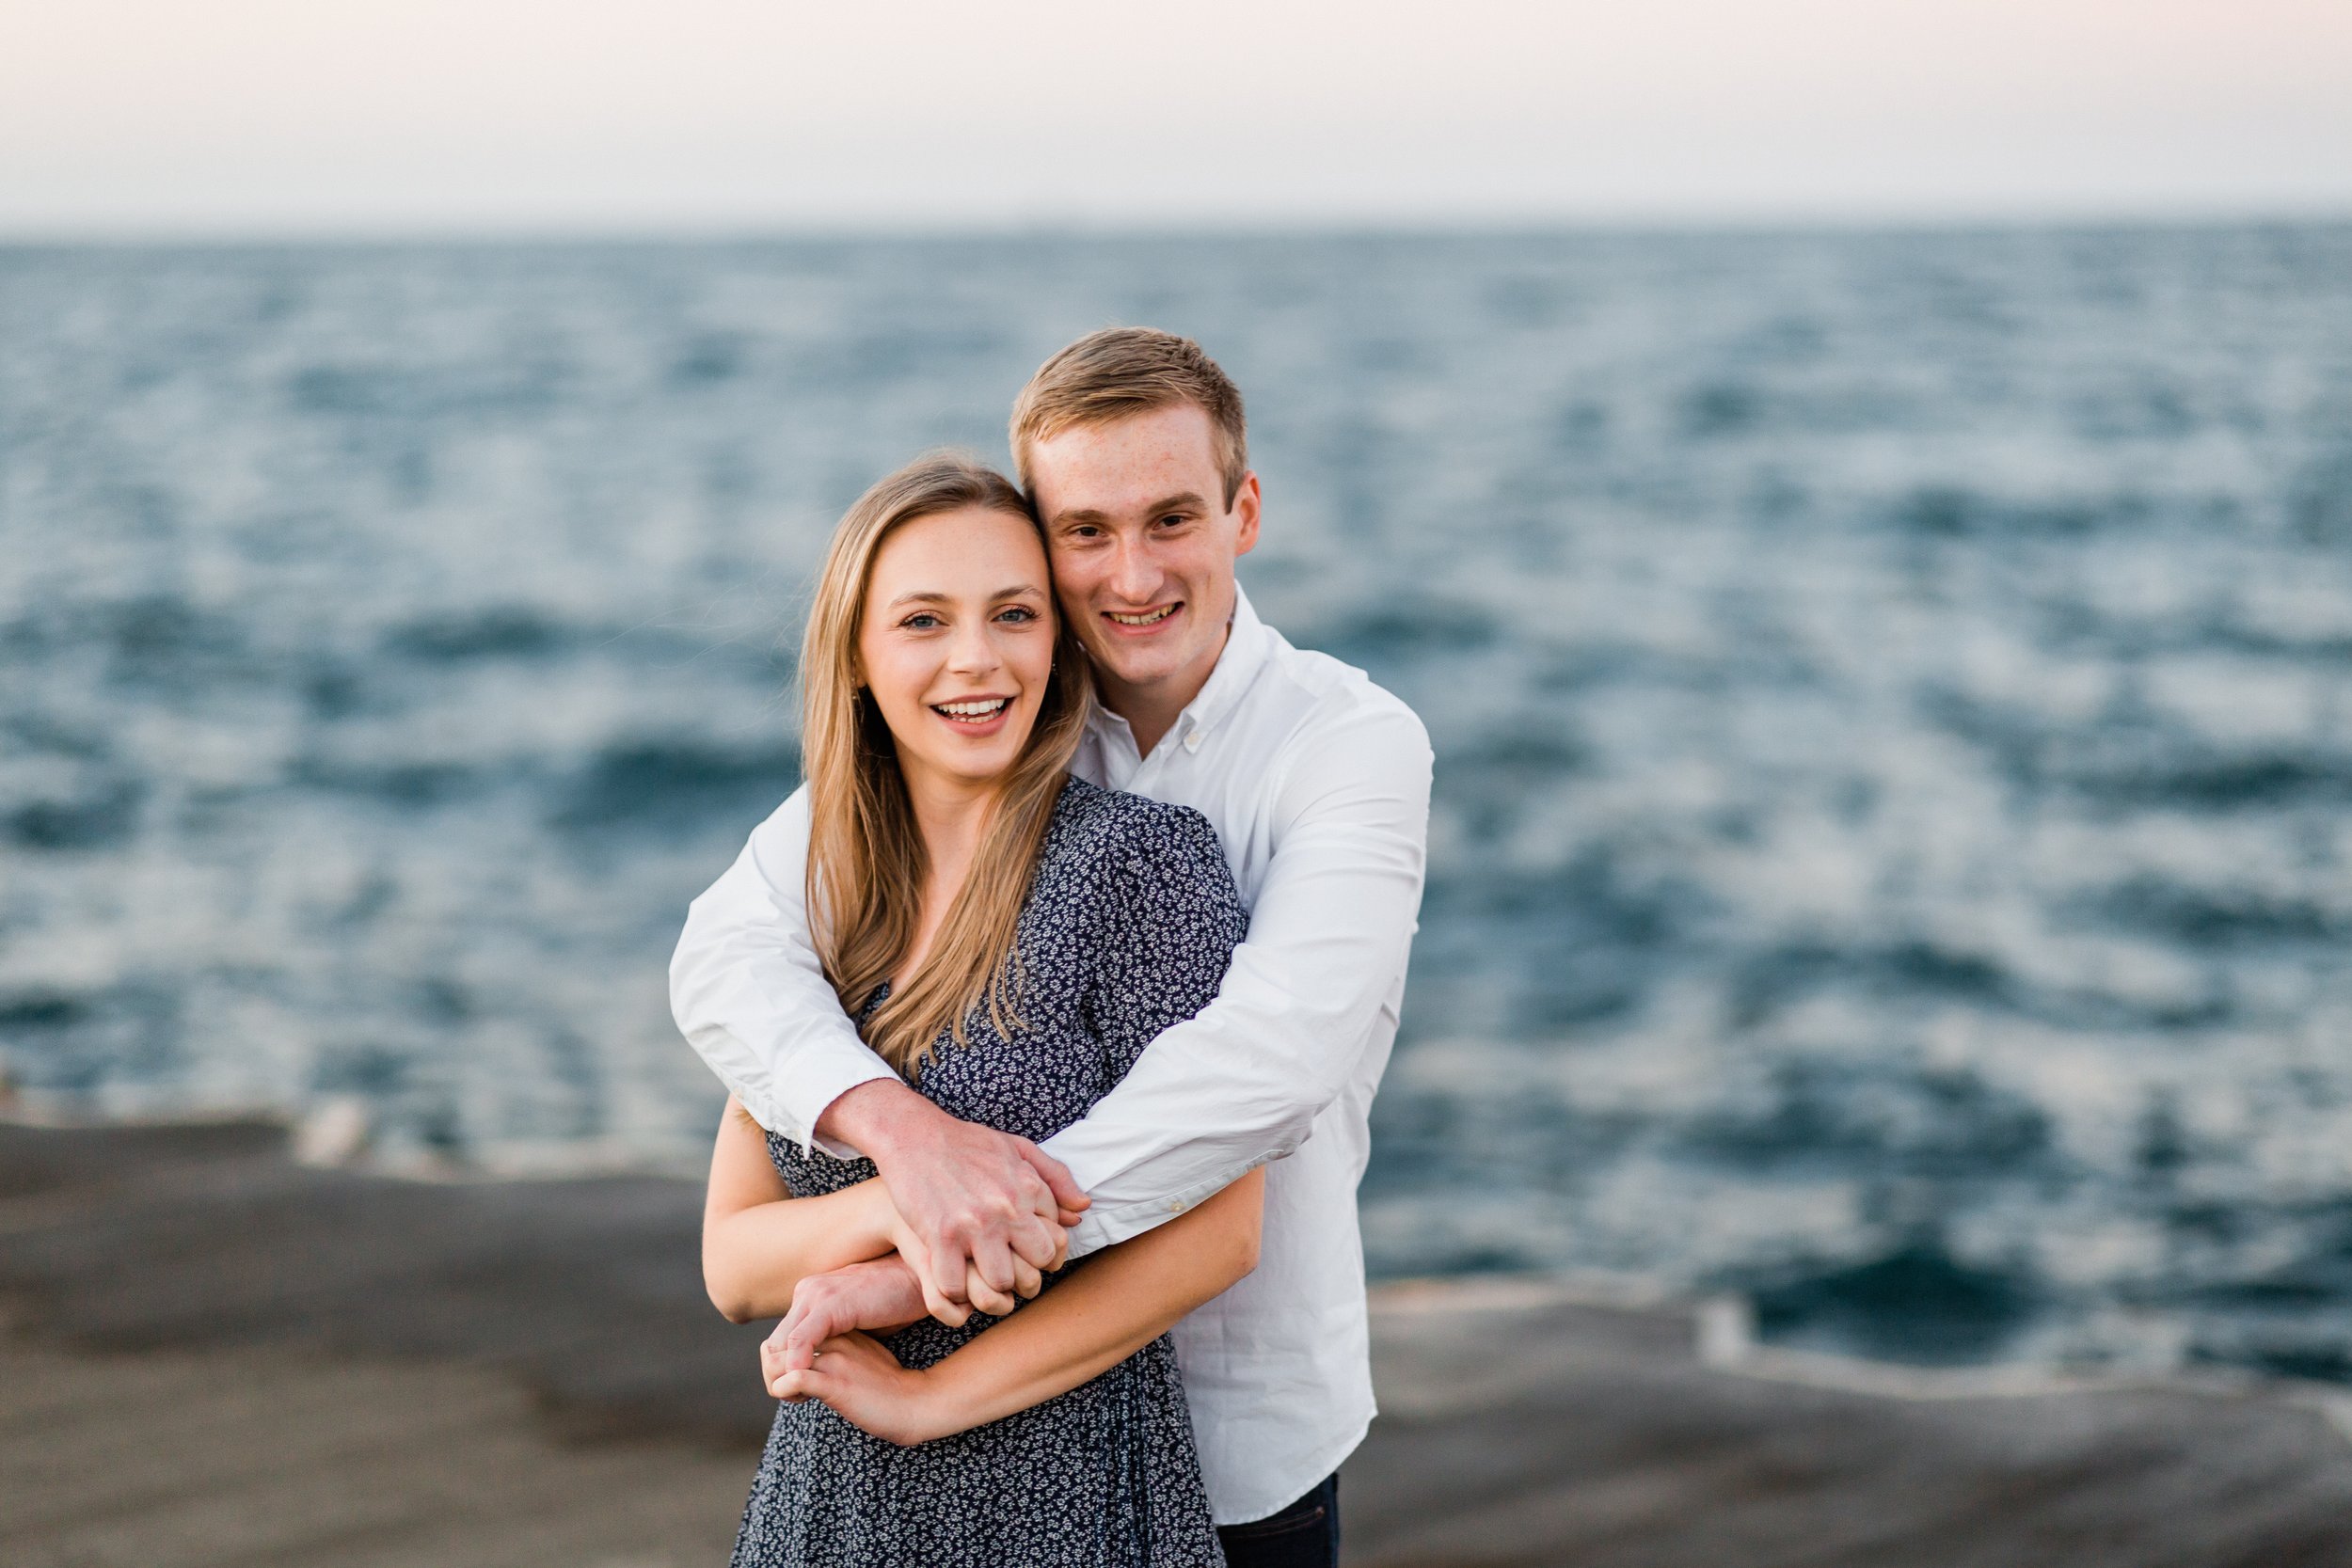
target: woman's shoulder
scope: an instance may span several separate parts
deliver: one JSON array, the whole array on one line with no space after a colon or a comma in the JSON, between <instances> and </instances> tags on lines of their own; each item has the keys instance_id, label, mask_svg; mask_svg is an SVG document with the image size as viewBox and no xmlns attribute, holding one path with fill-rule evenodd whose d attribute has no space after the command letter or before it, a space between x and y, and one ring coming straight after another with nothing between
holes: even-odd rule
<instances>
[{"instance_id":1,"label":"woman's shoulder","mask_svg":"<svg viewBox=\"0 0 2352 1568\"><path fill-rule=\"evenodd\" d=\"M1116 869L1138 869L1146 862L1198 863L1208 858L1223 868L1222 846L1208 819L1197 810L1101 786L1072 775L1057 802L1048 837L1047 855L1073 864Z\"/></svg>"}]
</instances>

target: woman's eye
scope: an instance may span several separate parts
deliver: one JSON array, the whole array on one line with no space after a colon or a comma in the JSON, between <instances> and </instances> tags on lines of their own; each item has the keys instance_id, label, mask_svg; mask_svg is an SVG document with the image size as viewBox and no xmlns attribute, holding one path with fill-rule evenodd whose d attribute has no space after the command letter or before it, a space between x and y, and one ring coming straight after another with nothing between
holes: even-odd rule
<instances>
[{"instance_id":1,"label":"woman's eye","mask_svg":"<svg viewBox=\"0 0 2352 1568\"><path fill-rule=\"evenodd\" d=\"M931 629L943 624L938 617L928 612L923 612L908 617L903 624L908 629L925 630Z\"/></svg>"},{"instance_id":2,"label":"woman's eye","mask_svg":"<svg viewBox=\"0 0 2352 1568\"><path fill-rule=\"evenodd\" d=\"M1016 624L1023 624L1033 622L1038 618L1036 611L1025 607L1015 606L1005 609L999 615L999 620L1009 620Z\"/></svg>"}]
</instances>

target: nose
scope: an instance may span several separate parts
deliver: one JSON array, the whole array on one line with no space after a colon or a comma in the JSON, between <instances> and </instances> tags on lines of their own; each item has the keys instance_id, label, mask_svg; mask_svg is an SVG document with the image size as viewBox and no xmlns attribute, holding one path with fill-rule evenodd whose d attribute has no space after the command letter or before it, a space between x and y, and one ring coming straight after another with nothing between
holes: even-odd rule
<instances>
[{"instance_id":1,"label":"nose","mask_svg":"<svg viewBox=\"0 0 2352 1568\"><path fill-rule=\"evenodd\" d=\"M957 675L969 678L992 673L1003 661L989 629L991 623L982 619L966 621L957 628L947 653L946 668Z\"/></svg>"},{"instance_id":2,"label":"nose","mask_svg":"<svg viewBox=\"0 0 2352 1568\"><path fill-rule=\"evenodd\" d=\"M1139 542L1122 537L1117 543L1117 553L1107 583L1110 592L1125 604L1140 608L1149 604L1160 586L1160 573L1149 553Z\"/></svg>"}]
</instances>

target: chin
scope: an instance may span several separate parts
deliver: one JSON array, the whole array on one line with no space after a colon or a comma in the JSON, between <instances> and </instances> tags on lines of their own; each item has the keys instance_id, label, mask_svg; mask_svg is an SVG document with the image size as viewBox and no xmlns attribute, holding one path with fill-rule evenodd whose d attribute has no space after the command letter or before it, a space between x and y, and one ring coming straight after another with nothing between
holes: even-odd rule
<instances>
[{"instance_id":1,"label":"chin","mask_svg":"<svg viewBox=\"0 0 2352 1568\"><path fill-rule=\"evenodd\" d=\"M1191 650L1156 650L1152 657L1128 660L1124 668L1113 667L1111 672L1115 678L1131 687L1147 687L1173 676L1187 667L1191 659Z\"/></svg>"},{"instance_id":2,"label":"chin","mask_svg":"<svg viewBox=\"0 0 2352 1568\"><path fill-rule=\"evenodd\" d=\"M955 765L942 770L968 784L984 785L999 783L1009 776L1019 760L1021 751L1017 748L1000 757L985 759L963 758L958 760Z\"/></svg>"},{"instance_id":3,"label":"chin","mask_svg":"<svg viewBox=\"0 0 2352 1568\"><path fill-rule=\"evenodd\" d=\"M1184 659L1182 650L1161 647L1140 647L1123 641L1104 647L1088 646L1088 652L1097 669L1122 682L1140 685L1155 680L1183 666Z\"/></svg>"}]
</instances>

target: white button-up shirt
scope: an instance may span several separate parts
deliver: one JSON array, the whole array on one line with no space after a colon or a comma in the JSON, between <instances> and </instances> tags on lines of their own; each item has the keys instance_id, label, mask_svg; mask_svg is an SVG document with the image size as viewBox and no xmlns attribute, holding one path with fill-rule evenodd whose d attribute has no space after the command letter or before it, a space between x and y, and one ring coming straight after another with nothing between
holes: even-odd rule
<instances>
[{"instance_id":1,"label":"white button-up shirt","mask_svg":"<svg viewBox=\"0 0 2352 1568\"><path fill-rule=\"evenodd\" d=\"M1085 738L1074 766L1089 781L1200 810L1216 830L1252 923L1213 1005L1158 1037L1090 1115L1044 1144L1094 1200L1071 1240L1073 1256L1140 1234L1270 1160L1258 1269L1173 1330L1213 1510L1219 1524L1263 1519L1317 1484L1360 1442L1374 1413L1357 1191L1369 1151L1368 1110L1393 1043L1422 883L1432 756L1423 725L1403 703L1337 659L1296 649L1260 622L1244 595L1213 675L1150 757L1140 757L1125 721L1103 712ZM671 970L674 1015L688 1039L759 1123L805 1145L853 1153L814 1134L814 1121L846 1089L893 1073L864 1045L824 978L808 936L803 898L808 816L803 789L759 826L734 865L692 905Z\"/></svg>"}]
</instances>

